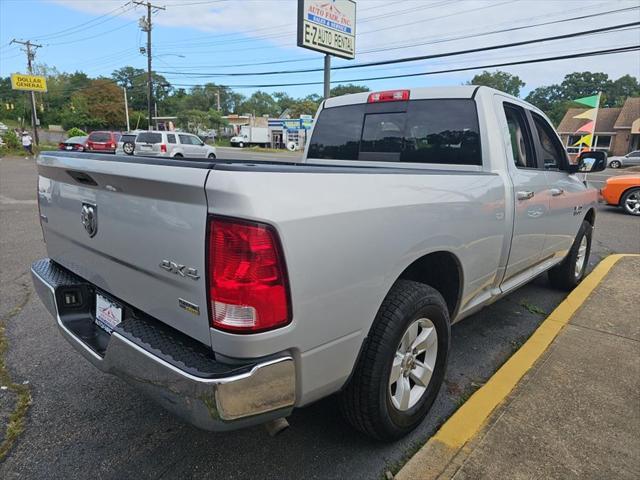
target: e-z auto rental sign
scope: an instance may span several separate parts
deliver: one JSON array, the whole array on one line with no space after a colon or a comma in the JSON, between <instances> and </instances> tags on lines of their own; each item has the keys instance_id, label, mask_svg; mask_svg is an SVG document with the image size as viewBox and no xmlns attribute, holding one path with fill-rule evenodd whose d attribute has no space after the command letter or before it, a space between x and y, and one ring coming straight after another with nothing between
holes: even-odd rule
<instances>
[{"instance_id":1,"label":"e-z auto rental sign","mask_svg":"<svg viewBox=\"0 0 640 480\"><path fill-rule=\"evenodd\" d=\"M18 74L12 74L11 79L12 89L17 90L36 91L43 92L47 92L46 78L43 76L30 75Z\"/></svg>"},{"instance_id":2,"label":"e-z auto rental sign","mask_svg":"<svg viewBox=\"0 0 640 480\"><path fill-rule=\"evenodd\" d=\"M355 58L355 43L356 3L352 0L298 0L298 32L297 45L303 47L344 58L351 59Z\"/></svg>"}]
</instances>

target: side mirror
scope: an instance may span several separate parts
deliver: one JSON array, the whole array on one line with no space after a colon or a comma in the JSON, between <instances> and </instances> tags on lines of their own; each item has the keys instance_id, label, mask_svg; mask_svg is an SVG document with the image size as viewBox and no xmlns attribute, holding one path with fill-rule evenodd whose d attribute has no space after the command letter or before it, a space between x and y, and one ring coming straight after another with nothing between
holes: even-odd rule
<instances>
[{"instance_id":1,"label":"side mirror","mask_svg":"<svg viewBox=\"0 0 640 480\"><path fill-rule=\"evenodd\" d=\"M577 164L569 165L569 173L593 173L605 170L607 165L607 156L605 152L599 151L587 151L580 154L577 159L578 160Z\"/></svg>"}]
</instances>

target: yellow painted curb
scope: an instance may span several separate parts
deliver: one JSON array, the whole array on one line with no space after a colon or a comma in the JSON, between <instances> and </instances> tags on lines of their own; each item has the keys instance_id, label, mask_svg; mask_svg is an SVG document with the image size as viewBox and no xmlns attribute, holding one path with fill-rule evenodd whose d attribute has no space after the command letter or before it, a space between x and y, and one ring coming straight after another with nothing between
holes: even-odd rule
<instances>
[{"instance_id":1,"label":"yellow painted curb","mask_svg":"<svg viewBox=\"0 0 640 480\"><path fill-rule=\"evenodd\" d=\"M506 363L452 415L398 474L398 478L411 478L405 470L413 470L410 465L412 461L421 462L430 462L427 458L422 460L418 459L423 452L428 456L427 449L443 453L451 459L480 430L490 415L503 401L537 360L546 350L558 334L568 323L573 315L589 296L620 258L640 256L632 254L614 254L605 258L594 269L541 324L520 349L512 355ZM423 476L424 470L419 478L427 478L432 475ZM447 466L440 464L440 468Z\"/></svg>"}]
</instances>

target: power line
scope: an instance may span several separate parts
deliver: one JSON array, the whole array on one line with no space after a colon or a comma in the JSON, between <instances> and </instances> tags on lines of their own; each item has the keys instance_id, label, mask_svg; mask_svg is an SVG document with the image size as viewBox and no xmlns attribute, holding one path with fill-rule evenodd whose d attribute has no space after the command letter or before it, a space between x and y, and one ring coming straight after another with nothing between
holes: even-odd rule
<instances>
[{"instance_id":1,"label":"power line","mask_svg":"<svg viewBox=\"0 0 640 480\"><path fill-rule=\"evenodd\" d=\"M363 55L401 49L447 42L464 39L475 38L493 34L510 32L514 31L567 22L628 11L640 9L634 6L620 9L583 15L564 19L559 19L551 21L490 31L444 38L438 36L436 40L431 41L407 44L394 47L389 47L367 50L358 53ZM295 59L237 64L184 67L189 69L202 68L224 68L278 64L291 63L307 61L316 61L318 58L301 57ZM549 17L548 14L537 18Z\"/></svg>"},{"instance_id":2,"label":"power line","mask_svg":"<svg viewBox=\"0 0 640 480\"><path fill-rule=\"evenodd\" d=\"M168 45L186 47L199 47L226 46L231 44L244 43L260 40L274 39L287 37L291 35L294 31L284 32L285 33L269 34L247 38L233 39L226 41L210 43L211 42L174 42L170 44L164 44L165 48ZM515 2L517 0L510 0L500 3L494 4L452 13L436 17L432 17L427 20L421 20L417 22L406 23L402 25L396 25L357 33L359 37L368 34L390 29L403 27L406 25L412 25L417 23L424 24L436 20L453 16L464 14L495 7ZM242 32L238 32L231 34L224 34L221 36L237 35L240 33L252 33L257 30ZM442 2L427 6L432 8L449 2ZM275 27L268 27L268 29L287 27L291 24L286 24ZM394 12L394 14L387 15L387 18L397 16ZM359 24L366 23L367 19L359 21Z\"/></svg>"},{"instance_id":3,"label":"power line","mask_svg":"<svg viewBox=\"0 0 640 480\"><path fill-rule=\"evenodd\" d=\"M128 2L93 19L59 31L48 34L38 36L37 38L41 41L46 39L49 40L75 34L86 30L95 28L96 26L114 19L122 15L131 10L135 6L131 5L127 8L126 8L129 3ZM115 12L124 9L122 12L118 13L114 16L110 16ZM100 21L99 20L104 18L104 20Z\"/></svg>"},{"instance_id":4,"label":"power line","mask_svg":"<svg viewBox=\"0 0 640 480\"><path fill-rule=\"evenodd\" d=\"M545 42L591 35L601 32L608 32L627 27L640 25L640 22L632 22L586 31L582 31L559 35L508 43L442 53L385 60L356 64L345 65L332 68L332 71L336 71L357 68L404 63L454 56L515 47ZM170 73L173 75L185 75L196 78L205 77L227 77L250 76L282 75L289 74L308 73L322 71L322 68L310 68L306 69L254 72L210 73L176 72L158 72L161 73Z\"/></svg>"},{"instance_id":5,"label":"power line","mask_svg":"<svg viewBox=\"0 0 640 480\"><path fill-rule=\"evenodd\" d=\"M433 75L491 68L538 63L561 60L598 56L640 51L640 44L621 47L573 54L509 62L480 65L427 72L373 77L345 79L331 81L331 83L348 83L372 81ZM313 82L303 82L272 84L253 84L225 85L225 87L238 89L243 88L268 88L298 86L323 85L324 81L317 81ZM180 84L174 83L173 86L180 87L191 87L202 86L197 84Z\"/></svg>"}]
</instances>

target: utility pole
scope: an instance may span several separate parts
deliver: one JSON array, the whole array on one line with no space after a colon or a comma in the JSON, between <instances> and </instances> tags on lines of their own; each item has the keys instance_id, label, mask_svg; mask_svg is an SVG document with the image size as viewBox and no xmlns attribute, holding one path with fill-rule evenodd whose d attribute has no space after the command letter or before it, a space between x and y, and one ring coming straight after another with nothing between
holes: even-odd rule
<instances>
[{"instance_id":1,"label":"utility pole","mask_svg":"<svg viewBox=\"0 0 640 480\"><path fill-rule=\"evenodd\" d=\"M325 54L324 61L324 100L330 98L330 83L331 61L331 54Z\"/></svg>"},{"instance_id":2,"label":"utility pole","mask_svg":"<svg viewBox=\"0 0 640 480\"><path fill-rule=\"evenodd\" d=\"M161 10L166 10L166 8L154 5L149 2L133 1L134 4L148 7L147 8L147 14L146 19L141 18L140 25L143 31L147 31L147 46L146 50L147 58L147 72L148 94L148 130L152 130L153 102L152 66L151 34L152 28L152 9Z\"/></svg>"},{"instance_id":3,"label":"utility pole","mask_svg":"<svg viewBox=\"0 0 640 480\"><path fill-rule=\"evenodd\" d=\"M220 92L219 90L220 89L216 90L216 97L217 107L217 111L219 111L221 110L220 99Z\"/></svg>"},{"instance_id":4,"label":"utility pole","mask_svg":"<svg viewBox=\"0 0 640 480\"><path fill-rule=\"evenodd\" d=\"M26 41L20 41L13 39L10 43L14 43L22 45L25 47L25 51L27 55L27 63L29 74L33 76L33 60L35 57L35 49L42 48L42 45L35 44L28 40ZM39 137L37 129L37 125L38 121L36 108L35 95L34 91L30 91L31 107L31 114L32 126L35 144L39 145Z\"/></svg>"},{"instance_id":5,"label":"utility pole","mask_svg":"<svg viewBox=\"0 0 640 480\"><path fill-rule=\"evenodd\" d=\"M126 123L127 131L130 131L130 122L128 108L128 104L127 91L126 87L121 87L123 88L124 98L124 105L125 109Z\"/></svg>"}]
</instances>

